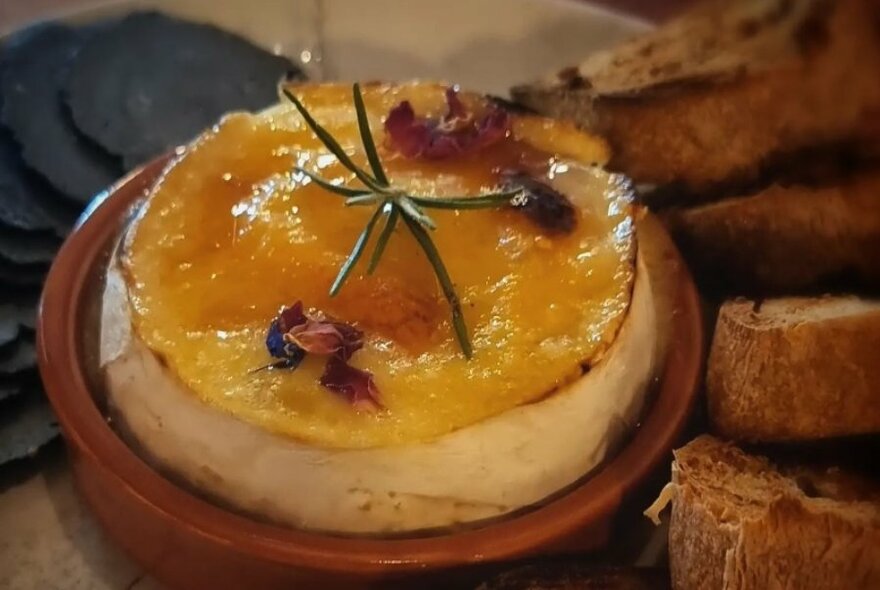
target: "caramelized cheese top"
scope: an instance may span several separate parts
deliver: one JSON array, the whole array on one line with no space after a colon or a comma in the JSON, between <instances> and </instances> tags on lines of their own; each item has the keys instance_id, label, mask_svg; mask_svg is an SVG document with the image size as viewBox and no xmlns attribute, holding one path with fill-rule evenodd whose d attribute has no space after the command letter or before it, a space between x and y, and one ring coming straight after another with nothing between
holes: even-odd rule
<instances>
[{"instance_id":1,"label":"caramelized cheese top","mask_svg":"<svg viewBox=\"0 0 880 590\"><path fill-rule=\"evenodd\" d=\"M453 334L449 308L426 258L404 225L399 223L374 276L364 273L378 230L338 297L329 298L328 289L371 213L372 207L344 207L343 200L290 171L297 164L354 187L359 183L329 155L291 106L259 115L232 114L200 138L165 172L128 233L123 257L136 333L203 402L271 431L320 446L346 448L370 447L428 440L546 396L581 375L584 366L597 361L614 338L627 310L633 277L634 240L630 194L623 180L599 168L609 157L604 143L562 122L514 114L510 137L473 155L438 161L407 160L384 147L383 118L399 101L409 98L418 114L440 116L444 110L443 88L432 84L366 87L363 91L377 145L391 181L420 195L455 196L498 190L499 170L529 170L567 196L579 212L575 230L568 235L550 235L516 210L428 211L439 227L431 233L460 295L476 355L466 361ZM350 362L373 373L387 410L375 414L360 412L318 384L325 358L307 358L297 370L251 371L271 361L264 344L265 333L278 310L297 301L364 330L367 342ZM349 85L300 86L296 91L315 118L368 170L359 139ZM484 98L464 94L464 103L478 112L488 107Z\"/></svg>"}]
</instances>

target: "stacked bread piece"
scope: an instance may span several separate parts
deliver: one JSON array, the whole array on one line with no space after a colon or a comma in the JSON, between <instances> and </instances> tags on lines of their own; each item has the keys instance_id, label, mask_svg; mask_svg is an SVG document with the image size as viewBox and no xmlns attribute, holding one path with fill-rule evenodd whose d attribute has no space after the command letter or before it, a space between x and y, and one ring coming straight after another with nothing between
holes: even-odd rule
<instances>
[{"instance_id":1,"label":"stacked bread piece","mask_svg":"<svg viewBox=\"0 0 880 590\"><path fill-rule=\"evenodd\" d=\"M816 440L880 432L880 300L849 296L825 296L821 297L789 297L755 301L740 299L725 302L720 309L708 365L707 386L709 414L714 432L728 438L750 442L778 443Z\"/></svg>"},{"instance_id":2,"label":"stacked bread piece","mask_svg":"<svg viewBox=\"0 0 880 590\"><path fill-rule=\"evenodd\" d=\"M880 5L870 0L709 0L670 23L535 84L514 88L515 98L540 112L576 119L581 125L605 134L615 150L613 165L637 181L646 203L662 215L709 299L721 300L706 381L709 428L718 438L700 437L676 453L672 483L663 497L673 505L669 543L674 589L880 588L880 487L843 468L811 467L812 450L833 447L854 455L875 452L880 428L880 143ZM778 468L760 455L784 453L797 459ZM752 456L731 444L747 445Z\"/></svg>"},{"instance_id":3,"label":"stacked bread piece","mask_svg":"<svg viewBox=\"0 0 880 590\"><path fill-rule=\"evenodd\" d=\"M873 483L835 468L778 467L763 457L748 454L730 444L705 434L675 452L671 482L652 513L662 508L666 499L671 499L672 509L669 538L669 557L673 588L738 589L880 589L880 489Z\"/></svg>"},{"instance_id":4,"label":"stacked bread piece","mask_svg":"<svg viewBox=\"0 0 880 590\"><path fill-rule=\"evenodd\" d=\"M623 45L595 55L577 67L564 69L546 81L512 89L516 100L543 113L570 118L608 138L615 152L611 165L634 179L642 188L645 201L664 215L704 286L754 293L785 292L836 283L872 287L880 286L880 258L871 254L880 247L880 209L876 195L880 187L875 158L880 151L880 34L876 4L870 0L711 0L680 18Z\"/></svg>"}]
</instances>

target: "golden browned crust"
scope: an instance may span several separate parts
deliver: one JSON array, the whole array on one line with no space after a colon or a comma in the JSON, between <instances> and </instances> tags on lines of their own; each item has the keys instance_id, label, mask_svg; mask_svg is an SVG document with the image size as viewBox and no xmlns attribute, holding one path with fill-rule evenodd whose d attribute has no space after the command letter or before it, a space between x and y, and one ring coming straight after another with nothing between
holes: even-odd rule
<instances>
[{"instance_id":1,"label":"golden browned crust","mask_svg":"<svg viewBox=\"0 0 880 590\"><path fill-rule=\"evenodd\" d=\"M756 179L767 162L811 146L861 141L873 144L877 133L868 123L880 105L880 38L876 8L870 0L773 0L739 0L735 2L713 2L618 48L592 56L581 67L564 69L555 80L514 88L515 99L543 113L569 118L608 137L615 154L610 166L627 174L640 183L681 185L691 192L705 191L718 183Z\"/></svg>"},{"instance_id":2,"label":"golden browned crust","mask_svg":"<svg viewBox=\"0 0 880 590\"><path fill-rule=\"evenodd\" d=\"M825 297L821 298L790 298L765 302L759 310L755 302L747 300L728 301L721 306L708 363L707 390L709 417L713 429L724 436L740 440L770 442L812 440L880 431L880 364L877 359L880 348L880 301L870 302L853 297ZM842 310L830 318L822 314L834 306Z\"/></svg>"},{"instance_id":3,"label":"golden browned crust","mask_svg":"<svg viewBox=\"0 0 880 590\"><path fill-rule=\"evenodd\" d=\"M664 219L703 286L759 293L781 292L844 281L857 285L876 286L880 284L880 172L864 172L831 186L818 187L774 185L755 194L684 209L674 209L664 213Z\"/></svg>"},{"instance_id":4,"label":"golden browned crust","mask_svg":"<svg viewBox=\"0 0 880 590\"><path fill-rule=\"evenodd\" d=\"M795 481L784 477L765 458L748 456L738 449L708 436L701 436L675 453L673 479L676 490L670 526L670 565L673 587L678 590L713 589L762 590L770 588L807 590L832 588L865 589L880 587L880 508L876 503L859 501L845 502L825 497L809 497L800 490Z\"/></svg>"}]
</instances>

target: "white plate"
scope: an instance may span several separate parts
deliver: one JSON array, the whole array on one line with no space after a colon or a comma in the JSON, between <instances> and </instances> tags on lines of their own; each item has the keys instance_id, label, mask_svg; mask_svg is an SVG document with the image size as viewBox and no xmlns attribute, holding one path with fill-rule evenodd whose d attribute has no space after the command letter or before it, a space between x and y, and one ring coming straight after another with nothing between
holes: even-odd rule
<instances>
[{"instance_id":1,"label":"white plate","mask_svg":"<svg viewBox=\"0 0 880 590\"><path fill-rule=\"evenodd\" d=\"M35 14L42 18L56 16L79 23L126 13L137 8L153 8L190 19L211 23L240 34L265 47L303 61L314 78L327 79L396 80L418 78L453 81L471 89L505 95L511 84L532 80L564 66L576 64L587 54L646 28L645 22L578 0L134 0L96 1L80 0L66 3L64 14ZM21 22L0 23L0 34L27 24Z\"/></svg>"}]
</instances>

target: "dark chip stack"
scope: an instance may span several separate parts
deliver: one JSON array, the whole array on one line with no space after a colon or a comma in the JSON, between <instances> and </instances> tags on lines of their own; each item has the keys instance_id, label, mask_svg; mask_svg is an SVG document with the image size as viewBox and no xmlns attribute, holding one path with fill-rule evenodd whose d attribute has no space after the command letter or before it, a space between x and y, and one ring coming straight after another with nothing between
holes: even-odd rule
<instances>
[{"instance_id":1,"label":"dark chip stack","mask_svg":"<svg viewBox=\"0 0 880 590\"><path fill-rule=\"evenodd\" d=\"M259 110L277 101L277 82L296 69L288 59L270 54L238 37L209 26L174 20L157 13L135 13L96 34L85 46L72 67L66 89L67 104L78 128L109 151L121 157L126 169L131 169L189 139L214 123L225 113L234 110Z\"/></svg>"},{"instance_id":2,"label":"dark chip stack","mask_svg":"<svg viewBox=\"0 0 880 590\"><path fill-rule=\"evenodd\" d=\"M271 54L234 35L211 26L186 22L148 11L78 28L50 22L17 32L6 39L0 49L0 291L0 464L30 455L55 437L58 431L37 375L34 342L34 321L40 290L52 259L80 213L92 199L127 171L190 140L229 110L259 110L277 101L277 83L283 78L300 77L300 70L288 59Z\"/></svg>"}]
</instances>

